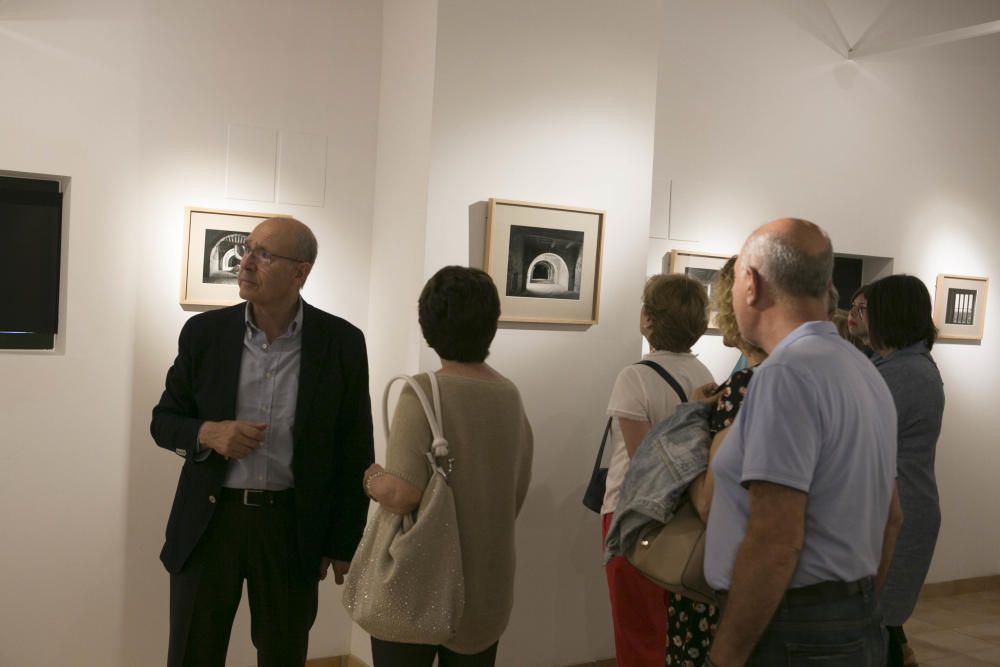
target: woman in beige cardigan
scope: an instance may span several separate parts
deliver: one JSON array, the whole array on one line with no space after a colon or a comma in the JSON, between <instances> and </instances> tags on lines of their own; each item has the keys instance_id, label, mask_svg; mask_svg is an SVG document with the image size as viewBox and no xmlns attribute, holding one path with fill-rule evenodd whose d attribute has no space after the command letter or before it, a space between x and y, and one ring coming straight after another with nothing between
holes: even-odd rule
<instances>
[{"instance_id":1,"label":"woman in beige cardigan","mask_svg":"<svg viewBox=\"0 0 1000 667\"><path fill-rule=\"evenodd\" d=\"M427 282L419 298L419 320L425 340L441 358L441 369L435 372L440 387L444 434L454 461L449 478L455 499L464 571L465 608L456 633L445 645L407 644L371 637L374 667L430 667L436 655L441 667L491 666L495 663L498 641L508 622L512 606L515 563L514 522L524 501L530 478L533 445L532 434L516 385L485 363L497 326L500 311L498 294L491 278L481 270L452 266L441 269ZM390 512L405 514L417 509L430 476L425 456L433 440L427 418L413 390L404 388L392 420L385 469L375 463L365 472L364 485L371 498ZM427 396L431 386L426 374L415 376Z\"/></svg>"}]
</instances>

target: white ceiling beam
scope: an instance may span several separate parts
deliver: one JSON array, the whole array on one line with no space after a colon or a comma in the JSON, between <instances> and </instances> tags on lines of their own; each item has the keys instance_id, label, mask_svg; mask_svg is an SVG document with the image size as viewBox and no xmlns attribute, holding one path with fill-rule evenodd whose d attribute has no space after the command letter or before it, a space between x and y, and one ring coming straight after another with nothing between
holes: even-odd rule
<instances>
[{"instance_id":1,"label":"white ceiling beam","mask_svg":"<svg viewBox=\"0 0 1000 667\"><path fill-rule=\"evenodd\" d=\"M848 58L853 60L862 57L901 50L934 46L1000 33L1000 20L996 20L952 30L927 35L887 44L861 44L849 51Z\"/></svg>"}]
</instances>

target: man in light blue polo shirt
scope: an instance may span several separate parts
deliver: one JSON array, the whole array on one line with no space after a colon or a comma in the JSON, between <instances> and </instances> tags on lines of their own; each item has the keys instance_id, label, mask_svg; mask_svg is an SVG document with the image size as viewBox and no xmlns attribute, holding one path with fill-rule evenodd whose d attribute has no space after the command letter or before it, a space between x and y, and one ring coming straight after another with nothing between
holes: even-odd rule
<instances>
[{"instance_id":1,"label":"man in light blue polo shirt","mask_svg":"<svg viewBox=\"0 0 1000 667\"><path fill-rule=\"evenodd\" d=\"M707 582L722 593L723 618L706 665L728 666L788 664L789 658L823 657L825 666L882 667L884 647L874 592L889 562L902 516L895 491L896 449L896 414L892 397L875 367L826 321L827 299L834 259L830 240L818 226L802 220L782 219L763 226L749 237L737 261L733 289L734 310L743 336L767 351L770 357L757 369L742 407L712 465L715 482L708 527L705 568Z\"/></svg>"}]
</instances>

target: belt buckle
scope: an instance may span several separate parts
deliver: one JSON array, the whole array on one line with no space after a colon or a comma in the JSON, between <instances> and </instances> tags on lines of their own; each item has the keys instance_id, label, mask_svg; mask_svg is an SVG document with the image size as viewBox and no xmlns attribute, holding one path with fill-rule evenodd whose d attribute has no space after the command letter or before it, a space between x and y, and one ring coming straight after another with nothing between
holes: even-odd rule
<instances>
[{"instance_id":1,"label":"belt buckle","mask_svg":"<svg viewBox=\"0 0 1000 667\"><path fill-rule=\"evenodd\" d=\"M262 493L261 491L250 489L244 489L243 498L243 505L251 507L260 507L264 506L260 503L255 503L250 501L250 493Z\"/></svg>"}]
</instances>

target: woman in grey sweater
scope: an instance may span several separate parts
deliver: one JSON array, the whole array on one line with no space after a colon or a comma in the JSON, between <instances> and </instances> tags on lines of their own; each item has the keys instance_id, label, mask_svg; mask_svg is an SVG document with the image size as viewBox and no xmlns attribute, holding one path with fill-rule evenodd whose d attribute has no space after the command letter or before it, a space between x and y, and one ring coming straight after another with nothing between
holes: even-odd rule
<instances>
[{"instance_id":1,"label":"woman in grey sweater","mask_svg":"<svg viewBox=\"0 0 1000 667\"><path fill-rule=\"evenodd\" d=\"M934 467L936 446L940 432L945 399L940 373L930 353L937 332L932 320L930 296L924 284L912 275L894 275L875 282L867 289L870 344L877 354L874 360L893 396L898 416L897 480L904 518L884 587L881 592L881 603L890 638L890 665L916 665L916 659L906 640L902 627L911 614L927 574L937 539L941 518Z\"/></svg>"},{"instance_id":2,"label":"woman in grey sweater","mask_svg":"<svg viewBox=\"0 0 1000 667\"><path fill-rule=\"evenodd\" d=\"M453 266L440 269L426 284L418 300L419 325L428 344L441 357L441 369L434 373L440 388L444 436L449 446L448 482L453 491L461 552L462 569L454 575L463 578L464 608L453 636L442 644L398 642L371 636L374 667L431 667L436 657L439 667L491 667L495 664L499 639L508 625L513 603L515 568L515 520L523 505L530 481L534 438L517 387L485 362L497 329L500 307L497 290L489 275L477 269ZM435 439L416 394L407 387L400 396L389 433L385 469L374 463L365 473L364 486L369 496L390 513L407 514L417 510L430 477L426 456ZM415 378L427 396L431 395L430 378L424 373ZM414 600L414 605L426 604L440 593L429 589L425 600Z\"/></svg>"}]
</instances>

